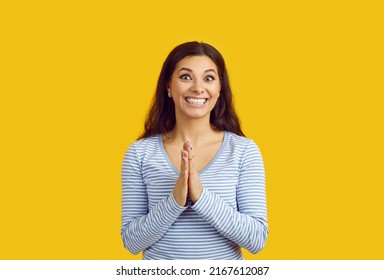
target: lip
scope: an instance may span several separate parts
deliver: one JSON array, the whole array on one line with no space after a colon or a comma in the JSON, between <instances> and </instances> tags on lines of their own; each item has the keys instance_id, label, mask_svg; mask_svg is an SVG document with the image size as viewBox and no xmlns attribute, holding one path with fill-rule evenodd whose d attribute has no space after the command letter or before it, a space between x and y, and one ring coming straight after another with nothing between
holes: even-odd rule
<instances>
[{"instance_id":1,"label":"lip","mask_svg":"<svg viewBox=\"0 0 384 280\"><path fill-rule=\"evenodd\" d=\"M198 107L203 107L209 102L209 98L203 97L196 97L188 96L184 98L185 103L189 105L187 106ZM206 103L200 104L192 104L187 101L187 98L203 99L207 100L204 102Z\"/></svg>"},{"instance_id":2,"label":"lip","mask_svg":"<svg viewBox=\"0 0 384 280\"><path fill-rule=\"evenodd\" d=\"M189 98L198 99L209 99L209 97L199 97L191 96L187 96L183 98L185 99L185 100Z\"/></svg>"}]
</instances>

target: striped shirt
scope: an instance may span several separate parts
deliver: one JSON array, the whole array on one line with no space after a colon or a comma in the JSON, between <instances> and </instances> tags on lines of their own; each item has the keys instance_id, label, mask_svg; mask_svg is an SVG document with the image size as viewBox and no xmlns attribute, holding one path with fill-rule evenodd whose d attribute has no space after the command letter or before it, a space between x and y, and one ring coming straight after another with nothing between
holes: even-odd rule
<instances>
[{"instance_id":1,"label":"striped shirt","mask_svg":"<svg viewBox=\"0 0 384 280\"><path fill-rule=\"evenodd\" d=\"M170 161L164 149L161 135L144 138L132 143L125 155L122 170L122 222L121 233L124 245L131 253L136 254L143 251L143 259L243 259L240 247L245 248L252 253L256 253L262 249L265 244L268 233L266 206L264 167L260 152L257 146L253 141L230 132L225 132L223 141L219 150L213 159L199 174L203 189L201 196L195 204L184 207L178 205L173 196L172 192L179 175L178 171Z\"/></svg>"}]
</instances>

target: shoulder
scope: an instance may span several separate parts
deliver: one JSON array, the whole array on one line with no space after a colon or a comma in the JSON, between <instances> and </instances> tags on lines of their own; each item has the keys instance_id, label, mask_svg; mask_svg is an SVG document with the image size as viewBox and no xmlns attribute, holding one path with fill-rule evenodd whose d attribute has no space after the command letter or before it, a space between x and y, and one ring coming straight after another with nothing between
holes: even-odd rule
<instances>
[{"instance_id":1,"label":"shoulder","mask_svg":"<svg viewBox=\"0 0 384 280\"><path fill-rule=\"evenodd\" d=\"M226 131L225 132L226 136L226 140L229 145L232 146L236 147L237 149L244 150L248 148L258 148L257 144L251 139L243 136L238 135L232 132Z\"/></svg>"},{"instance_id":2,"label":"shoulder","mask_svg":"<svg viewBox=\"0 0 384 280\"><path fill-rule=\"evenodd\" d=\"M229 150L231 154L236 155L240 162L242 162L248 159L262 158L261 157L261 153L259 148L255 141L249 138L242 136L240 136L234 133L226 131L226 141L227 141L226 145Z\"/></svg>"},{"instance_id":3,"label":"shoulder","mask_svg":"<svg viewBox=\"0 0 384 280\"><path fill-rule=\"evenodd\" d=\"M131 143L131 144L129 148L131 149L132 148L136 150L137 151L144 151L149 149L158 147L159 143L159 135L155 135L155 136L148 137L137 140Z\"/></svg>"},{"instance_id":4,"label":"shoulder","mask_svg":"<svg viewBox=\"0 0 384 280\"><path fill-rule=\"evenodd\" d=\"M135 157L140 160L141 159L147 154L153 152L153 151L158 149L160 145L159 144L159 135L155 135L155 136L148 137L137 140L131 143L129 147L126 152L126 157Z\"/></svg>"}]
</instances>

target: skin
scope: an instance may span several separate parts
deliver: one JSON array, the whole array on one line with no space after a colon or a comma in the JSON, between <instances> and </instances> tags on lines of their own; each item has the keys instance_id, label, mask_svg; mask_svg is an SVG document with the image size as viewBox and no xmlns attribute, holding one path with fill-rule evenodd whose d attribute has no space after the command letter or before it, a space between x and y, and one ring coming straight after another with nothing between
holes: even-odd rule
<instances>
[{"instance_id":1,"label":"skin","mask_svg":"<svg viewBox=\"0 0 384 280\"><path fill-rule=\"evenodd\" d=\"M175 105L176 124L174 129L165 135L163 135L163 144L168 156L175 167L179 166L179 177L173 191L173 195L177 203L181 206L186 205L188 195L194 204L196 203L201 195L203 189L198 172L208 165L220 148L223 138L224 133L216 130L212 128L209 119L211 110L213 109L220 95L221 84L216 65L208 56L191 56L180 60L176 67L168 84L167 88L171 95ZM202 99L206 99L205 104L192 104L188 103L187 98Z\"/></svg>"}]
</instances>

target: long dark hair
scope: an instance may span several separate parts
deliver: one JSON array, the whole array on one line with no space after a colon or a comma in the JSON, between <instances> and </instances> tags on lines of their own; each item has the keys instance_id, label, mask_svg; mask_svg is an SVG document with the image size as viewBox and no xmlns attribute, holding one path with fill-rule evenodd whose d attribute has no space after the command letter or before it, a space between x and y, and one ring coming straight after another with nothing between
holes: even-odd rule
<instances>
[{"instance_id":1,"label":"long dark hair","mask_svg":"<svg viewBox=\"0 0 384 280\"><path fill-rule=\"evenodd\" d=\"M155 94L149 112L145 121L144 131L138 139L149 137L161 133L161 134L169 132L174 128L176 123L174 102L167 94L167 85L170 81L172 75L178 62L186 57L193 56L199 56L203 55L207 56L216 64L221 81L221 88L220 95L213 109L210 114L210 123L217 131L229 131L241 136L244 136L240 126L239 120L234 109L232 94L230 87L228 75L222 55L212 46L206 43L194 42L187 42L175 47L168 56L164 63L159 77Z\"/></svg>"}]
</instances>

